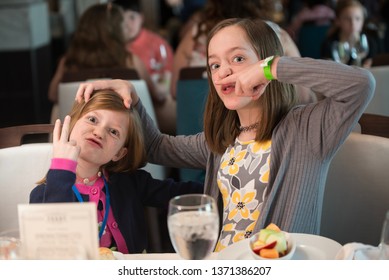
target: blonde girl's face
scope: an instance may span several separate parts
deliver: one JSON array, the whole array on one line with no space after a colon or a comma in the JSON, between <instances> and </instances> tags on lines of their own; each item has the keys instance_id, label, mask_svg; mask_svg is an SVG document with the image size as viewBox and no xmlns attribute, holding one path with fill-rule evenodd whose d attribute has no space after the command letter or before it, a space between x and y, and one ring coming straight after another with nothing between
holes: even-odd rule
<instances>
[{"instance_id":1,"label":"blonde girl's face","mask_svg":"<svg viewBox=\"0 0 389 280\"><path fill-rule=\"evenodd\" d=\"M358 36L362 30L362 29L364 22L364 16L363 11L360 7L356 6L352 6L347 8L340 14L340 15L338 19L338 24L340 28L342 33L347 36L356 35Z\"/></svg>"},{"instance_id":2,"label":"blonde girl's face","mask_svg":"<svg viewBox=\"0 0 389 280\"><path fill-rule=\"evenodd\" d=\"M235 93L235 83L219 85L215 85L215 82L232 74L238 73L250 65L259 61L258 57L255 51L242 28L238 26L229 26L218 31L210 41L208 48L208 62L211 72L211 77L218 95L223 102L226 108L230 110L237 110L253 106L255 106L251 97L247 97L237 96Z\"/></svg>"},{"instance_id":3,"label":"blonde girl's face","mask_svg":"<svg viewBox=\"0 0 389 280\"><path fill-rule=\"evenodd\" d=\"M127 148L124 148L125 141L127 136L129 123L129 116L124 112L119 112L108 110L95 110L87 113L80 118L75 124L70 135L70 140L75 140L77 144L81 149L79 159L99 166L103 165L111 161L116 161L122 158L127 152Z\"/></svg>"}]
</instances>

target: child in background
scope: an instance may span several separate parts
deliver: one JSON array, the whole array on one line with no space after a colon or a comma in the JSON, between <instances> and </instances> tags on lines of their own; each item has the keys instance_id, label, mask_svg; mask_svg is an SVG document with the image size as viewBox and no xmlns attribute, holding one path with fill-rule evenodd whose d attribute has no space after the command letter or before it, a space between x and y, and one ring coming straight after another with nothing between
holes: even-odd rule
<instances>
[{"instance_id":1,"label":"child in background","mask_svg":"<svg viewBox=\"0 0 389 280\"><path fill-rule=\"evenodd\" d=\"M65 118L62 128L60 120L56 121L53 134L53 159L47 175L30 194L30 203L69 202L92 201L96 203L99 228L100 247L114 248L123 253L141 253L147 249L147 235L144 211L144 206L161 207L167 207L170 199L177 195L189 193L203 193L203 186L195 182L177 183L170 179L162 180L153 179L149 173L139 169L145 165L146 155L142 130L137 112L124 106L121 97L111 90L101 90L95 92L88 103L75 103L69 117Z\"/></svg>"},{"instance_id":2,"label":"child in background","mask_svg":"<svg viewBox=\"0 0 389 280\"><path fill-rule=\"evenodd\" d=\"M125 27L127 31L126 41L126 49L130 52L136 55L142 60L148 71L154 85L158 92L164 93L165 99L163 103L153 103L159 127L162 132L175 136L176 128L176 103L171 96L170 91L173 68L173 52L172 48L168 42L158 34L151 31L143 27L144 17L141 11L141 7L138 0L118 0L114 2L124 10Z\"/></svg>"},{"instance_id":3,"label":"child in background","mask_svg":"<svg viewBox=\"0 0 389 280\"><path fill-rule=\"evenodd\" d=\"M370 68L372 64L372 57L381 52L382 52L382 44L379 38L373 31L366 28L365 22L367 18L367 12L364 6L357 0L343 0L338 2L336 8L336 18L334 23L330 30L326 39L322 44L321 53L322 58L335 60L350 65L355 65L367 68Z\"/></svg>"}]
</instances>

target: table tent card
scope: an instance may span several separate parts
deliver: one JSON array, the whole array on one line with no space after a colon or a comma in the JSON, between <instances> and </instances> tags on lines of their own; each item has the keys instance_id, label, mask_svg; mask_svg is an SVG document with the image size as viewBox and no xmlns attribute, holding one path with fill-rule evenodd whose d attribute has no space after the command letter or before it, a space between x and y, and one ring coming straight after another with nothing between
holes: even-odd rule
<instances>
[{"instance_id":1,"label":"table tent card","mask_svg":"<svg viewBox=\"0 0 389 280\"><path fill-rule=\"evenodd\" d=\"M65 259L98 259L98 228L96 212L96 206L89 201L84 203L57 203L35 204L19 204L18 208L20 235L23 251L23 257L26 259L39 259L43 260L54 259L58 260Z\"/></svg>"}]
</instances>

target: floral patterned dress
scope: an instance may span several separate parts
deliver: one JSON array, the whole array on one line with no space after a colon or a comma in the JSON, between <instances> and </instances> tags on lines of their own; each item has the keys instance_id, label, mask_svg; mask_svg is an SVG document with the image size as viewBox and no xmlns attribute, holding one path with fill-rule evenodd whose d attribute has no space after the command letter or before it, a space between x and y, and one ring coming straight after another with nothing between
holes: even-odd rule
<instances>
[{"instance_id":1,"label":"floral patterned dress","mask_svg":"<svg viewBox=\"0 0 389 280\"><path fill-rule=\"evenodd\" d=\"M241 142L237 139L233 146L228 147L221 160L221 164L218 173L218 186L223 198L223 207L222 228L220 237L216 247L215 251L221 251L226 247L245 238L249 238L251 235L260 213L269 178L270 155L271 147L271 141L268 141L259 143L254 140L246 142Z\"/></svg>"}]
</instances>

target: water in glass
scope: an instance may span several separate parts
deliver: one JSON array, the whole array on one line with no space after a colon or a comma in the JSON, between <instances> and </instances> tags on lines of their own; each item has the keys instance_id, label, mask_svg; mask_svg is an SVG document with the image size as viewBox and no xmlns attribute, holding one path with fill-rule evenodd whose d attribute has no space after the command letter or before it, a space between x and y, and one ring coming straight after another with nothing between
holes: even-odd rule
<instances>
[{"instance_id":1,"label":"water in glass","mask_svg":"<svg viewBox=\"0 0 389 280\"><path fill-rule=\"evenodd\" d=\"M198 260L205 259L213 250L217 241L219 230L219 218L215 201L212 197L205 195L191 194L176 197L171 200L169 204L168 219L168 228L171 241L175 250L182 258Z\"/></svg>"}]
</instances>

